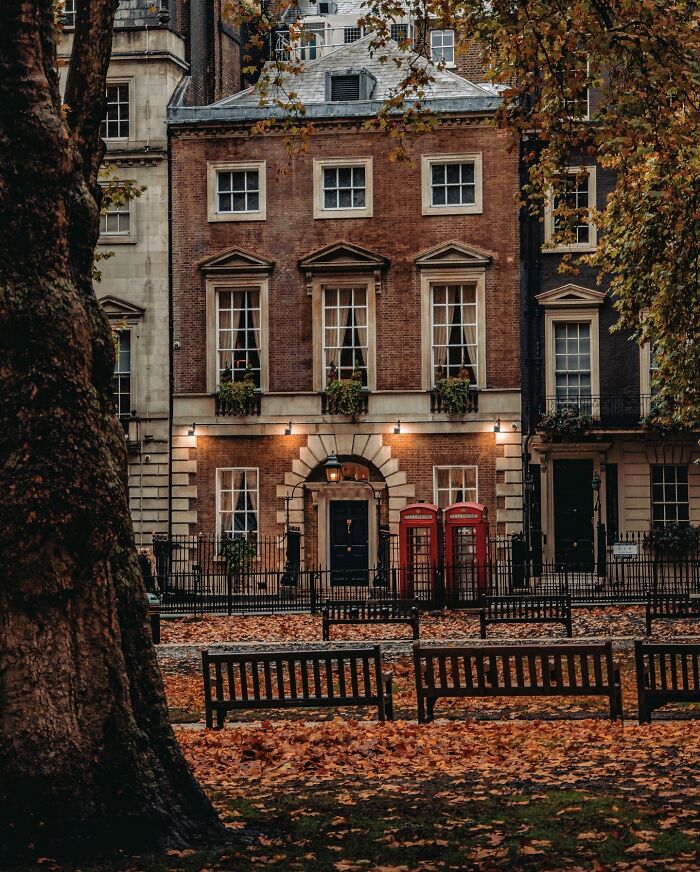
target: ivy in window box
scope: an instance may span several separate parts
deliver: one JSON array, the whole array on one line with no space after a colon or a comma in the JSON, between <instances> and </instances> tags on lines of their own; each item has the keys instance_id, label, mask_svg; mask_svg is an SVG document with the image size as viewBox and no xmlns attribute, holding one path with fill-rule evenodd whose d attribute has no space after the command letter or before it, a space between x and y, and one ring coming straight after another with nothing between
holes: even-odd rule
<instances>
[{"instance_id":1,"label":"ivy in window box","mask_svg":"<svg viewBox=\"0 0 700 872\"><path fill-rule=\"evenodd\" d=\"M587 435L593 427L594 421L591 415L581 412L575 407L564 407L553 413L543 415L537 428L542 431L542 436L545 441L556 442L573 442Z\"/></svg>"},{"instance_id":2,"label":"ivy in window box","mask_svg":"<svg viewBox=\"0 0 700 872\"><path fill-rule=\"evenodd\" d=\"M693 527L686 523L676 522L653 528L645 534L643 542L645 547L659 556L678 557L692 553L697 552L700 547L700 528Z\"/></svg>"},{"instance_id":3,"label":"ivy in window box","mask_svg":"<svg viewBox=\"0 0 700 872\"><path fill-rule=\"evenodd\" d=\"M440 394L442 409L451 418L457 418L465 414L470 409L470 383L466 369L462 367L456 377L445 377L436 379L436 388Z\"/></svg>"},{"instance_id":4,"label":"ivy in window box","mask_svg":"<svg viewBox=\"0 0 700 872\"><path fill-rule=\"evenodd\" d=\"M235 382L231 379L232 374L229 367L222 372L221 381L218 387L218 399L221 407L226 409L229 414L241 417L250 414L251 407L255 392L254 376L251 368L247 367L243 379Z\"/></svg>"},{"instance_id":5,"label":"ivy in window box","mask_svg":"<svg viewBox=\"0 0 700 872\"><path fill-rule=\"evenodd\" d=\"M326 392L331 408L338 414L348 415L355 421L363 408L363 388L361 380L361 373L357 372L359 377L355 378L355 371L351 379L335 379L329 382L326 388Z\"/></svg>"}]
</instances>

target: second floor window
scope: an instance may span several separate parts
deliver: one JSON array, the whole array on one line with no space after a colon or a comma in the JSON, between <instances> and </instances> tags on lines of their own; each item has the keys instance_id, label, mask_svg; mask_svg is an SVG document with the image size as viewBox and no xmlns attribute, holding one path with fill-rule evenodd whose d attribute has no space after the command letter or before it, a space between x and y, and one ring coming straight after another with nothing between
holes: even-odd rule
<instances>
[{"instance_id":1,"label":"second floor window","mask_svg":"<svg viewBox=\"0 0 700 872\"><path fill-rule=\"evenodd\" d=\"M478 385L478 332L476 286L467 284L434 284L432 288L432 329L433 381L446 377L458 377L462 368L466 369L471 385Z\"/></svg>"},{"instance_id":2,"label":"second floor window","mask_svg":"<svg viewBox=\"0 0 700 872\"><path fill-rule=\"evenodd\" d=\"M688 467L683 465L651 465L651 494L652 524L656 527L674 523L689 524Z\"/></svg>"},{"instance_id":3,"label":"second floor window","mask_svg":"<svg viewBox=\"0 0 700 872\"><path fill-rule=\"evenodd\" d=\"M228 290L220 288L217 292L217 382L221 382L223 373L230 369L232 381L242 381L248 372L252 374L256 387L260 387L261 381L260 350L261 346L260 325L260 289L255 287Z\"/></svg>"},{"instance_id":4,"label":"second floor window","mask_svg":"<svg viewBox=\"0 0 700 872\"><path fill-rule=\"evenodd\" d=\"M569 229L573 217L573 237L571 241L572 245L585 247L593 244L593 237L589 215L589 211L592 179L590 173L571 172L567 176L565 183L565 189L554 201L554 208L564 210L566 214L553 216L554 232L560 232L563 228Z\"/></svg>"},{"instance_id":5,"label":"second floor window","mask_svg":"<svg viewBox=\"0 0 700 872\"><path fill-rule=\"evenodd\" d=\"M363 386L368 384L368 328L367 317L368 311L366 287L344 287L340 288L324 287L323 292L323 359L326 384L331 378L351 379L355 369L359 370Z\"/></svg>"},{"instance_id":6,"label":"second floor window","mask_svg":"<svg viewBox=\"0 0 700 872\"><path fill-rule=\"evenodd\" d=\"M391 39L400 44L408 42L410 33L409 28L409 24L405 23L394 23L390 25L390 35Z\"/></svg>"},{"instance_id":7,"label":"second floor window","mask_svg":"<svg viewBox=\"0 0 700 872\"><path fill-rule=\"evenodd\" d=\"M129 329L119 331L118 342L113 380L113 391L117 413L121 420L129 418L131 414L131 333Z\"/></svg>"},{"instance_id":8,"label":"second floor window","mask_svg":"<svg viewBox=\"0 0 700 872\"><path fill-rule=\"evenodd\" d=\"M358 40L362 37L362 27L344 27L344 43L349 44L354 42Z\"/></svg>"},{"instance_id":9,"label":"second floor window","mask_svg":"<svg viewBox=\"0 0 700 872\"><path fill-rule=\"evenodd\" d=\"M455 32L451 29L445 30L430 30L431 52L432 58L436 63L443 62L448 66L454 65L455 61Z\"/></svg>"},{"instance_id":10,"label":"second floor window","mask_svg":"<svg viewBox=\"0 0 700 872\"><path fill-rule=\"evenodd\" d=\"M258 530L258 468L253 468L217 469L217 532L221 535L227 534L234 537L253 536Z\"/></svg>"},{"instance_id":11,"label":"second floor window","mask_svg":"<svg viewBox=\"0 0 700 872\"><path fill-rule=\"evenodd\" d=\"M554 376L557 407L575 406L582 407L581 411L590 412L591 384L591 322L562 322L554 324Z\"/></svg>"},{"instance_id":12,"label":"second floor window","mask_svg":"<svg viewBox=\"0 0 700 872\"><path fill-rule=\"evenodd\" d=\"M107 139L127 139L130 133L129 88L128 83L107 84L106 93L106 115L102 123L102 138Z\"/></svg>"},{"instance_id":13,"label":"second floor window","mask_svg":"<svg viewBox=\"0 0 700 872\"><path fill-rule=\"evenodd\" d=\"M256 213L260 211L259 171L254 169L235 171L217 171L217 212L222 213L245 213L249 212Z\"/></svg>"}]
</instances>

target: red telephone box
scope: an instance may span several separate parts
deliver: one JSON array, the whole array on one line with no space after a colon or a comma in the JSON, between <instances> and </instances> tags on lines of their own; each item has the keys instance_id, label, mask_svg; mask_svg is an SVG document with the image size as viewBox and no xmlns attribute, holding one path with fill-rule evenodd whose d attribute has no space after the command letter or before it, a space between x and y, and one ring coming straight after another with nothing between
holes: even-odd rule
<instances>
[{"instance_id":1,"label":"red telephone box","mask_svg":"<svg viewBox=\"0 0 700 872\"><path fill-rule=\"evenodd\" d=\"M445 543L446 584L452 602L472 601L480 595L488 592L488 509L479 503L461 502L450 506L444 511Z\"/></svg>"},{"instance_id":2,"label":"red telephone box","mask_svg":"<svg viewBox=\"0 0 700 872\"><path fill-rule=\"evenodd\" d=\"M442 511L439 506L426 503L413 503L400 510L399 539L400 569L400 594L402 598L432 599L434 568L441 562L442 542L442 528L441 519Z\"/></svg>"}]
</instances>

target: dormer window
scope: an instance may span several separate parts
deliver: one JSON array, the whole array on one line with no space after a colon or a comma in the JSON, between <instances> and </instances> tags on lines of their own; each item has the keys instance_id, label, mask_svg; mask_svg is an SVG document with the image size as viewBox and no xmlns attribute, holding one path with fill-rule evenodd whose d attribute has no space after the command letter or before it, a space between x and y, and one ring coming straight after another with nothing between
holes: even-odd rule
<instances>
[{"instance_id":1,"label":"dormer window","mask_svg":"<svg viewBox=\"0 0 700 872\"><path fill-rule=\"evenodd\" d=\"M320 15L331 15L336 13L338 8L337 3L332 0L321 0L317 4L317 13Z\"/></svg>"},{"instance_id":2,"label":"dormer window","mask_svg":"<svg viewBox=\"0 0 700 872\"><path fill-rule=\"evenodd\" d=\"M349 102L369 100L377 80L367 71L368 70L342 70L326 73L326 100L333 102Z\"/></svg>"}]
</instances>

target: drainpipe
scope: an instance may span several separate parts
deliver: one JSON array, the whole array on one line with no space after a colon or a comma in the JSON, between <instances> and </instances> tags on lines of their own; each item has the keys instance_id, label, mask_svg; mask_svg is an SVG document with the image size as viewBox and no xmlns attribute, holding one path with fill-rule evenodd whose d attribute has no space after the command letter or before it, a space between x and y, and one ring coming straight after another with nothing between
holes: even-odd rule
<instances>
[{"instance_id":1,"label":"drainpipe","mask_svg":"<svg viewBox=\"0 0 700 872\"><path fill-rule=\"evenodd\" d=\"M167 209L168 221L168 366L168 483L167 535L170 542L172 535L172 473L173 451L173 422L174 400L174 335L173 312L173 240L172 221L173 211L172 200L173 196L172 173L172 145L171 128L166 121L167 139L168 205Z\"/></svg>"}]
</instances>

